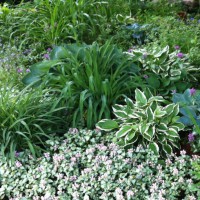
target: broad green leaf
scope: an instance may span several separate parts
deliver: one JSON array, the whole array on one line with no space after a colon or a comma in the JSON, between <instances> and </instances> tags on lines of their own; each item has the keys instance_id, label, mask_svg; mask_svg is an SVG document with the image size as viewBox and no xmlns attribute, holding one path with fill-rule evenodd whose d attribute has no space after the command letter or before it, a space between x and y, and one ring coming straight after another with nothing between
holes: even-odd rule
<instances>
[{"instance_id":1,"label":"broad green leaf","mask_svg":"<svg viewBox=\"0 0 200 200\"><path fill-rule=\"evenodd\" d=\"M165 153L169 155L172 154L173 151L172 150L171 146L167 144L162 144L163 149Z\"/></svg>"},{"instance_id":2,"label":"broad green leaf","mask_svg":"<svg viewBox=\"0 0 200 200\"><path fill-rule=\"evenodd\" d=\"M56 46L58 47L55 47L52 51L50 55L51 60L57 60L67 58L69 53L68 54L68 50L64 47L60 46Z\"/></svg>"},{"instance_id":3,"label":"broad green leaf","mask_svg":"<svg viewBox=\"0 0 200 200\"><path fill-rule=\"evenodd\" d=\"M151 108L149 107L148 107L146 112L148 121L153 121L154 119L154 114Z\"/></svg>"},{"instance_id":4,"label":"broad green leaf","mask_svg":"<svg viewBox=\"0 0 200 200\"><path fill-rule=\"evenodd\" d=\"M101 121L97 123L96 127L102 130L109 131L113 130L114 129L119 127L117 122L113 120L105 119L101 120Z\"/></svg>"},{"instance_id":5,"label":"broad green leaf","mask_svg":"<svg viewBox=\"0 0 200 200\"><path fill-rule=\"evenodd\" d=\"M140 105L138 106L143 106L147 104L147 100L146 97L143 92L142 92L138 89L135 90L135 94L136 104Z\"/></svg>"},{"instance_id":6,"label":"broad green leaf","mask_svg":"<svg viewBox=\"0 0 200 200\"><path fill-rule=\"evenodd\" d=\"M150 136L152 139L154 137L155 133L155 127L154 126L152 127L150 126L146 132L146 134Z\"/></svg>"},{"instance_id":7,"label":"broad green leaf","mask_svg":"<svg viewBox=\"0 0 200 200\"><path fill-rule=\"evenodd\" d=\"M128 116L126 112L124 111L114 111L114 114L117 118L122 119L126 119Z\"/></svg>"},{"instance_id":8,"label":"broad green leaf","mask_svg":"<svg viewBox=\"0 0 200 200\"><path fill-rule=\"evenodd\" d=\"M173 126L177 127L179 131L184 129L185 125L184 127L184 124L177 122L172 124L174 125Z\"/></svg>"},{"instance_id":9,"label":"broad green leaf","mask_svg":"<svg viewBox=\"0 0 200 200\"><path fill-rule=\"evenodd\" d=\"M123 126L119 129L120 130L116 132L116 137L119 138L123 137L132 130L132 126L130 125L125 125Z\"/></svg>"},{"instance_id":10,"label":"broad green leaf","mask_svg":"<svg viewBox=\"0 0 200 200\"><path fill-rule=\"evenodd\" d=\"M168 128L170 129L167 131L171 138L172 137L180 138L180 137L176 130L172 128Z\"/></svg>"},{"instance_id":11,"label":"broad green leaf","mask_svg":"<svg viewBox=\"0 0 200 200\"><path fill-rule=\"evenodd\" d=\"M149 85L154 89L158 89L160 86L160 82L158 78L158 76L152 75L150 75L146 80Z\"/></svg>"},{"instance_id":12,"label":"broad green leaf","mask_svg":"<svg viewBox=\"0 0 200 200\"><path fill-rule=\"evenodd\" d=\"M149 149L150 149L156 154L154 155L159 155L159 146L154 142L153 142L149 144Z\"/></svg>"},{"instance_id":13,"label":"broad green leaf","mask_svg":"<svg viewBox=\"0 0 200 200\"><path fill-rule=\"evenodd\" d=\"M167 112L160 109L162 108L159 107L158 106L154 112L154 116L158 118L160 118L166 115Z\"/></svg>"},{"instance_id":14,"label":"broad green leaf","mask_svg":"<svg viewBox=\"0 0 200 200\"><path fill-rule=\"evenodd\" d=\"M168 130L168 128L166 124L162 123L160 123L157 127L158 131L159 131L163 132Z\"/></svg>"},{"instance_id":15,"label":"broad green leaf","mask_svg":"<svg viewBox=\"0 0 200 200\"><path fill-rule=\"evenodd\" d=\"M132 130L127 134L126 139L126 140L130 141L131 140L135 137L136 132Z\"/></svg>"}]
</instances>

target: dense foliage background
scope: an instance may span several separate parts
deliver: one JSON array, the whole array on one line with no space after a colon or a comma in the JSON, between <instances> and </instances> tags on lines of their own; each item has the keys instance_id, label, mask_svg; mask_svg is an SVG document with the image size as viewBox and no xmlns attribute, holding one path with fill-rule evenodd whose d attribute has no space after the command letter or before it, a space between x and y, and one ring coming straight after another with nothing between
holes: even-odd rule
<instances>
[{"instance_id":1,"label":"dense foliage background","mask_svg":"<svg viewBox=\"0 0 200 200\"><path fill-rule=\"evenodd\" d=\"M82 199L86 200L97 199L155 199L183 199L187 200L198 199L199 194L200 152L200 66L200 26L199 1L176 1L160 0L156 1L148 0L131 0L127 1L119 0L50 0L16 1L9 0L0 4L0 159L0 199Z\"/></svg>"}]
</instances>

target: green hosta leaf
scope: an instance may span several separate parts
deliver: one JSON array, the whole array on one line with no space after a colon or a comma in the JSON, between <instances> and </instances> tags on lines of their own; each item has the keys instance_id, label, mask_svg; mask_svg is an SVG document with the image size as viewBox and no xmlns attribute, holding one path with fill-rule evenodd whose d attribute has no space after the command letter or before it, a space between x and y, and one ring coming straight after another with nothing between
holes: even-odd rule
<instances>
[{"instance_id":1,"label":"green hosta leaf","mask_svg":"<svg viewBox=\"0 0 200 200\"><path fill-rule=\"evenodd\" d=\"M178 116L176 116L172 118L172 123L176 123L179 119L181 117Z\"/></svg>"},{"instance_id":2,"label":"green hosta leaf","mask_svg":"<svg viewBox=\"0 0 200 200\"><path fill-rule=\"evenodd\" d=\"M158 131L163 132L167 131L168 129L167 125L163 123L162 123L158 125L157 128Z\"/></svg>"},{"instance_id":3,"label":"green hosta leaf","mask_svg":"<svg viewBox=\"0 0 200 200\"><path fill-rule=\"evenodd\" d=\"M178 131L183 130L185 126L184 125L184 124L177 122L172 124L174 125L173 126L178 128Z\"/></svg>"},{"instance_id":4,"label":"green hosta leaf","mask_svg":"<svg viewBox=\"0 0 200 200\"><path fill-rule=\"evenodd\" d=\"M147 104L147 100L146 97L143 92L141 92L138 88L137 90L136 88L135 93L136 104L140 106L143 106Z\"/></svg>"},{"instance_id":5,"label":"green hosta leaf","mask_svg":"<svg viewBox=\"0 0 200 200\"><path fill-rule=\"evenodd\" d=\"M151 97L148 101L148 103L150 103L154 101L161 102L165 102L166 100L161 96L155 96Z\"/></svg>"},{"instance_id":6,"label":"green hosta leaf","mask_svg":"<svg viewBox=\"0 0 200 200\"><path fill-rule=\"evenodd\" d=\"M160 109L162 108L159 107L158 106L154 112L154 114L156 118L160 118L166 115L167 112Z\"/></svg>"},{"instance_id":7,"label":"green hosta leaf","mask_svg":"<svg viewBox=\"0 0 200 200\"><path fill-rule=\"evenodd\" d=\"M34 86L39 86L42 82L42 80L40 76L30 73L28 73L22 80L22 82L26 85L34 84Z\"/></svg>"},{"instance_id":8,"label":"green hosta leaf","mask_svg":"<svg viewBox=\"0 0 200 200\"><path fill-rule=\"evenodd\" d=\"M122 119L127 119L128 116L126 112L124 111L114 111L114 114L117 118Z\"/></svg>"},{"instance_id":9,"label":"green hosta leaf","mask_svg":"<svg viewBox=\"0 0 200 200\"><path fill-rule=\"evenodd\" d=\"M148 116L144 113L143 112L145 111L141 110L143 111L135 111L134 114L135 115L144 119L148 118L146 117Z\"/></svg>"},{"instance_id":10,"label":"green hosta leaf","mask_svg":"<svg viewBox=\"0 0 200 200\"><path fill-rule=\"evenodd\" d=\"M151 108L149 107L148 107L146 112L148 121L153 121L154 119L154 114Z\"/></svg>"},{"instance_id":11,"label":"green hosta leaf","mask_svg":"<svg viewBox=\"0 0 200 200\"><path fill-rule=\"evenodd\" d=\"M179 105L177 104L175 104L173 111L170 115L167 116L172 120L172 118L178 115L179 111Z\"/></svg>"},{"instance_id":12,"label":"green hosta leaf","mask_svg":"<svg viewBox=\"0 0 200 200\"><path fill-rule=\"evenodd\" d=\"M151 124L148 124L144 122L145 123L140 124L139 126L139 130L141 134L142 134L146 133L150 125Z\"/></svg>"},{"instance_id":13,"label":"green hosta leaf","mask_svg":"<svg viewBox=\"0 0 200 200\"><path fill-rule=\"evenodd\" d=\"M125 100L126 103L128 108L134 109L132 108L134 108L134 104L132 100L130 98L126 97Z\"/></svg>"},{"instance_id":14,"label":"green hosta leaf","mask_svg":"<svg viewBox=\"0 0 200 200\"><path fill-rule=\"evenodd\" d=\"M152 75L150 76L146 79L146 80L149 85L154 89L158 89L160 86L160 81L158 80L158 76Z\"/></svg>"},{"instance_id":15,"label":"green hosta leaf","mask_svg":"<svg viewBox=\"0 0 200 200\"><path fill-rule=\"evenodd\" d=\"M165 141L165 137L162 132L160 135L158 132L157 137L159 142L162 143Z\"/></svg>"},{"instance_id":16,"label":"green hosta leaf","mask_svg":"<svg viewBox=\"0 0 200 200\"><path fill-rule=\"evenodd\" d=\"M171 69L170 72L171 76L180 76L181 74L181 70L179 70Z\"/></svg>"},{"instance_id":17,"label":"green hosta leaf","mask_svg":"<svg viewBox=\"0 0 200 200\"><path fill-rule=\"evenodd\" d=\"M52 51L50 55L51 60L55 60L67 58L69 54L68 50L65 48L61 46L56 46L58 47L55 47Z\"/></svg>"},{"instance_id":18,"label":"green hosta leaf","mask_svg":"<svg viewBox=\"0 0 200 200\"><path fill-rule=\"evenodd\" d=\"M109 131L113 130L114 129L119 127L117 122L113 120L106 119L102 119L104 120L99 121L96 126L97 128L102 130Z\"/></svg>"},{"instance_id":19,"label":"green hosta leaf","mask_svg":"<svg viewBox=\"0 0 200 200\"><path fill-rule=\"evenodd\" d=\"M180 144L175 141L170 141L170 144L174 147L178 149L180 149Z\"/></svg>"},{"instance_id":20,"label":"green hosta leaf","mask_svg":"<svg viewBox=\"0 0 200 200\"><path fill-rule=\"evenodd\" d=\"M151 136L146 133L145 133L141 136L144 136L142 137L149 141L153 140L152 139Z\"/></svg>"},{"instance_id":21,"label":"green hosta leaf","mask_svg":"<svg viewBox=\"0 0 200 200\"><path fill-rule=\"evenodd\" d=\"M153 126L154 127L149 127L147 131L146 130L146 134L150 136L152 139L154 137L155 131L155 127Z\"/></svg>"},{"instance_id":22,"label":"green hosta leaf","mask_svg":"<svg viewBox=\"0 0 200 200\"><path fill-rule=\"evenodd\" d=\"M170 104L166 106L165 106L163 110L165 110L169 116L174 110L175 105L174 104Z\"/></svg>"},{"instance_id":23,"label":"green hosta leaf","mask_svg":"<svg viewBox=\"0 0 200 200\"><path fill-rule=\"evenodd\" d=\"M157 155L159 155L159 146L154 142L149 144L149 149L150 149Z\"/></svg>"},{"instance_id":24,"label":"green hosta leaf","mask_svg":"<svg viewBox=\"0 0 200 200\"><path fill-rule=\"evenodd\" d=\"M132 144L136 142L137 142L138 138L138 135L136 133L135 136L131 139L129 141L128 134L125 139L125 140L127 144ZM131 136L132 138L132 135Z\"/></svg>"},{"instance_id":25,"label":"green hosta leaf","mask_svg":"<svg viewBox=\"0 0 200 200\"><path fill-rule=\"evenodd\" d=\"M130 125L125 125L123 126L119 129L120 130L116 132L116 137L119 138L123 137L132 130L132 126Z\"/></svg>"},{"instance_id":26,"label":"green hosta leaf","mask_svg":"<svg viewBox=\"0 0 200 200\"><path fill-rule=\"evenodd\" d=\"M162 144L163 149L165 153L169 155L172 154L173 151L172 150L171 146L167 144Z\"/></svg>"},{"instance_id":27,"label":"green hosta leaf","mask_svg":"<svg viewBox=\"0 0 200 200\"><path fill-rule=\"evenodd\" d=\"M176 130L172 128L168 128L170 129L167 131L170 136L171 137L180 138L180 137Z\"/></svg>"},{"instance_id":28,"label":"green hosta leaf","mask_svg":"<svg viewBox=\"0 0 200 200\"><path fill-rule=\"evenodd\" d=\"M131 140L135 137L136 133L136 132L132 130L132 131L129 132L126 137L126 140L130 141Z\"/></svg>"}]
</instances>

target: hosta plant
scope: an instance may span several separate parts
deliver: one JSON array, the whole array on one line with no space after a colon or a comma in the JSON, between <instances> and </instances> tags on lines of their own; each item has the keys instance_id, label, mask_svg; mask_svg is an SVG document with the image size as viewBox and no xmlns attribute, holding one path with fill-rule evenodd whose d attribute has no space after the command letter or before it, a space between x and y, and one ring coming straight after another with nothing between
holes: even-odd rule
<instances>
[{"instance_id":1,"label":"hosta plant","mask_svg":"<svg viewBox=\"0 0 200 200\"><path fill-rule=\"evenodd\" d=\"M166 101L160 96L153 96L148 89L146 94L138 89L135 89L135 102L128 98L125 99L127 105L116 105L113 107L113 111L116 118L115 120L104 119L97 123L97 128L103 130L110 131L117 128L116 137L119 144L125 146L131 144L139 145L140 144L153 150L157 154L161 153L167 154L171 154L173 147L179 148L179 136L178 132L184 128L183 124L176 121L180 118L177 115L179 111L179 106L173 103L163 107L161 104Z\"/></svg>"},{"instance_id":2,"label":"hosta plant","mask_svg":"<svg viewBox=\"0 0 200 200\"><path fill-rule=\"evenodd\" d=\"M169 94L172 90L176 90L183 91L190 86L191 81L196 81L195 77L193 73L200 70L190 65L188 61L187 55L180 52L178 45L175 51L171 53L169 51L169 47L167 46L162 49L156 46L155 48L141 49L134 49L130 54L133 58L133 62L140 63L141 71L149 86L154 89L158 90L161 94L165 95Z\"/></svg>"},{"instance_id":3,"label":"hosta plant","mask_svg":"<svg viewBox=\"0 0 200 200\"><path fill-rule=\"evenodd\" d=\"M193 88L183 91L185 92L183 93L174 93L172 98L173 102L179 104L181 117L180 117L179 121L183 123L187 128L190 132L191 130L193 132L189 134L188 139L193 149L193 151L198 152L199 152L200 148L200 90L197 90Z\"/></svg>"}]
</instances>

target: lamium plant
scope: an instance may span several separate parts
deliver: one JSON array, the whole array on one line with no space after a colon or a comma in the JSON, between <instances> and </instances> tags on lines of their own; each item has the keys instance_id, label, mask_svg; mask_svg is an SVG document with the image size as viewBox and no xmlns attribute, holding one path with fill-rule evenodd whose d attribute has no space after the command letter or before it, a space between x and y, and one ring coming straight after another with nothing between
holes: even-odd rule
<instances>
[{"instance_id":1,"label":"lamium plant","mask_svg":"<svg viewBox=\"0 0 200 200\"><path fill-rule=\"evenodd\" d=\"M176 121L180 118L176 115L179 113L179 106L173 103L166 106L162 106L163 103L165 103L165 99L160 96L153 96L148 89L145 93L136 88L135 93L135 102L128 98L125 98L126 105L117 105L113 106L113 111L116 118L112 120L108 119L104 119L97 123L97 128L102 129L100 130L110 131L117 128L116 137L117 141L119 145L126 146L131 144L138 145L142 145L151 149L157 154L163 154L161 155L171 154L173 151L173 147L179 148L179 141L180 137L178 132L184 128L184 125L180 122Z\"/></svg>"}]
</instances>

